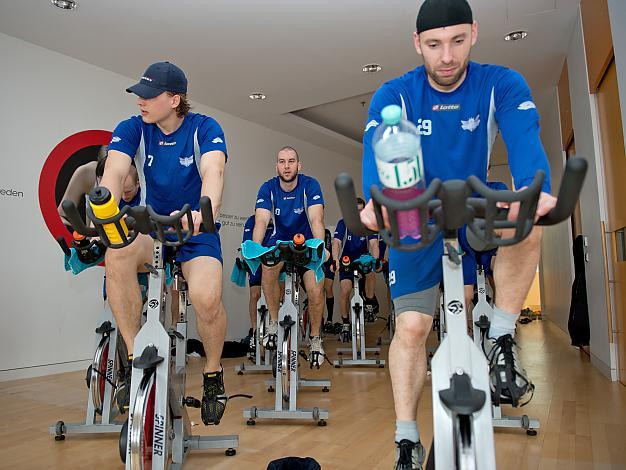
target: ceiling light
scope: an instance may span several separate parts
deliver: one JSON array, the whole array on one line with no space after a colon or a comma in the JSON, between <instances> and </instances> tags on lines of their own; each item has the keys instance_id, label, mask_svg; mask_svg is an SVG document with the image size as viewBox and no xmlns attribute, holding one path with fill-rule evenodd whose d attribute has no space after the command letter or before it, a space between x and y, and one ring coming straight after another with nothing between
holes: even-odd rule
<instances>
[{"instance_id":1,"label":"ceiling light","mask_svg":"<svg viewBox=\"0 0 626 470\"><path fill-rule=\"evenodd\" d=\"M249 98L252 100L264 100L266 99L266 95L262 93L258 92L257 93L253 93L249 95Z\"/></svg>"},{"instance_id":2,"label":"ceiling light","mask_svg":"<svg viewBox=\"0 0 626 470\"><path fill-rule=\"evenodd\" d=\"M381 71L382 69L381 65L374 63L370 64L368 64L362 67L362 71L365 73L375 73Z\"/></svg>"},{"instance_id":3,"label":"ceiling light","mask_svg":"<svg viewBox=\"0 0 626 470\"><path fill-rule=\"evenodd\" d=\"M519 30L520 31L515 31L511 32L504 37L505 41L515 41L523 39L525 39L528 35L527 31Z\"/></svg>"},{"instance_id":4,"label":"ceiling light","mask_svg":"<svg viewBox=\"0 0 626 470\"><path fill-rule=\"evenodd\" d=\"M75 0L51 0L51 3L55 6L61 9L66 11L70 11L75 10L78 6L78 2Z\"/></svg>"}]
</instances>

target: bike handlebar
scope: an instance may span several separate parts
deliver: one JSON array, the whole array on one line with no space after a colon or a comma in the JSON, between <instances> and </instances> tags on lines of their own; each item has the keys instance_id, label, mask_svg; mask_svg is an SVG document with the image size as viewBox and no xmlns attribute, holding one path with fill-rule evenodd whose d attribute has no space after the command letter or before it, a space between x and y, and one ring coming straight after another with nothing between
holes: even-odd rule
<instances>
[{"instance_id":1,"label":"bike handlebar","mask_svg":"<svg viewBox=\"0 0 626 470\"><path fill-rule=\"evenodd\" d=\"M554 225L568 218L574 210L579 196L587 169L587 161L580 157L572 157L567 162L558 195L557 204L549 213L535 221L535 215L544 178L543 170L538 171L532 183L521 191L499 191L490 189L475 176L471 176L466 180L432 180L425 192L410 200L397 201L388 197L375 185L370 188L378 226L384 227L382 208L386 207L389 219L389 228L380 229L380 235L386 243L401 251L413 251L432 243L441 230L449 234L467 224L470 230L485 243L500 246L509 246L520 242L529 235L534 225ZM342 173L335 179L335 186L341 210L347 227L354 235L365 236L375 233L364 226L361 222L358 210L354 204L355 194L353 179L346 173ZM398 233L397 212L416 209L419 213L421 238L415 243L401 243ZM508 221L509 207L500 207L500 203L520 203L519 212L515 220ZM513 236L504 240L494 230L507 228L516 230ZM472 197L473 192L478 193L481 197Z\"/></svg>"},{"instance_id":2,"label":"bike handlebar","mask_svg":"<svg viewBox=\"0 0 626 470\"><path fill-rule=\"evenodd\" d=\"M121 208L118 214L109 218L101 219L94 214L91 206L87 205L87 218L93 222L94 227L88 227L83 221L74 202L69 200L63 200L62 206L67 218L78 233L90 237L99 237L104 245L108 248L122 248L132 243L139 233L148 234L155 234L156 238L167 246L175 247L184 245L193 235L193 229L189 230L183 229L182 222L183 217L187 218L188 227L193 227L193 222L191 206L187 204L176 214L169 216L157 214L150 205L133 207L127 206ZM209 197L203 195L199 202L201 216L203 221L200 227L200 232L211 233L216 232L212 211L212 205ZM122 243L112 243L104 230L104 224L114 224L122 239ZM128 236L122 231L121 223L123 218L128 228Z\"/></svg>"}]
</instances>

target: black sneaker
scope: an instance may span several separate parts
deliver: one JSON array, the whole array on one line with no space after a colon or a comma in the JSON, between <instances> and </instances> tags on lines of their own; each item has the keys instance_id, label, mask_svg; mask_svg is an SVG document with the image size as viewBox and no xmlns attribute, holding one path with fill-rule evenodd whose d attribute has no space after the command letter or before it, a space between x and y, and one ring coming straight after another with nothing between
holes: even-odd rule
<instances>
[{"instance_id":1,"label":"black sneaker","mask_svg":"<svg viewBox=\"0 0 626 470\"><path fill-rule=\"evenodd\" d=\"M331 321L327 321L324 325L323 329L325 333L330 334L334 333L334 329L333 325Z\"/></svg>"},{"instance_id":2,"label":"black sneaker","mask_svg":"<svg viewBox=\"0 0 626 470\"><path fill-rule=\"evenodd\" d=\"M534 392L534 386L523 369L518 355L516 343L509 333L497 339L487 338L483 341L483 348L490 365L490 373L492 397L494 404L498 405L502 403L510 404L514 407L523 406L531 400Z\"/></svg>"},{"instance_id":3,"label":"black sneaker","mask_svg":"<svg viewBox=\"0 0 626 470\"><path fill-rule=\"evenodd\" d=\"M228 399L225 393L225 389L223 379L223 370L220 371L207 373L203 373L203 395L201 409L201 416L202 420L205 425L218 425L220 422L225 410L226 403Z\"/></svg>"},{"instance_id":4,"label":"black sneaker","mask_svg":"<svg viewBox=\"0 0 626 470\"><path fill-rule=\"evenodd\" d=\"M399 442L396 442L396 459L394 467L394 470L422 470L422 465L424 460L425 452L423 447L419 441L416 443L406 439L404 439Z\"/></svg>"},{"instance_id":5,"label":"black sneaker","mask_svg":"<svg viewBox=\"0 0 626 470\"><path fill-rule=\"evenodd\" d=\"M130 408L130 394L131 388L132 366L133 357L129 356L126 364L122 364L118 372L117 388L115 393L116 403L121 414L124 414L126 410Z\"/></svg>"}]
</instances>

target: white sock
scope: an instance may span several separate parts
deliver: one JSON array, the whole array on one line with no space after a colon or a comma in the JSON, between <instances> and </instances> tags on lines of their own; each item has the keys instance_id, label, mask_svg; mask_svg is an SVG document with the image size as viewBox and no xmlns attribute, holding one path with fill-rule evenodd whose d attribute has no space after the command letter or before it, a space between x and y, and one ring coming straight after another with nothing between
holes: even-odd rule
<instances>
[{"instance_id":1,"label":"white sock","mask_svg":"<svg viewBox=\"0 0 626 470\"><path fill-rule=\"evenodd\" d=\"M520 313L513 314L505 311L494 305L494 313L492 317L488 337L496 339L509 333L513 337L515 332L516 322L520 315Z\"/></svg>"},{"instance_id":2,"label":"white sock","mask_svg":"<svg viewBox=\"0 0 626 470\"><path fill-rule=\"evenodd\" d=\"M419 440L419 434L416 421L406 421L396 420L396 430L395 439L397 443L401 442L401 440L406 439L416 444Z\"/></svg>"}]
</instances>

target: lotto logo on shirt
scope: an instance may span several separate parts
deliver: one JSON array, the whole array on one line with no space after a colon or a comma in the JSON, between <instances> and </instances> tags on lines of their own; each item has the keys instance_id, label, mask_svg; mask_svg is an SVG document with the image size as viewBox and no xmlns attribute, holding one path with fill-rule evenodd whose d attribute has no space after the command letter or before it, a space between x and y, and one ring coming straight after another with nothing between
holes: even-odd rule
<instances>
[{"instance_id":1,"label":"lotto logo on shirt","mask_svg":"<svg viewBox=\"0 0 626 470\"><path fill-rule=\"evenodd\" d=\"M436 112L439 111L457 111L461 109L461 105L459 104L436 104L438 105L433 105L432 110Z\"/></svg>"}]
</instances>

